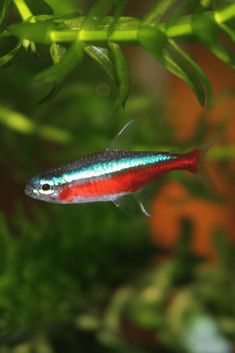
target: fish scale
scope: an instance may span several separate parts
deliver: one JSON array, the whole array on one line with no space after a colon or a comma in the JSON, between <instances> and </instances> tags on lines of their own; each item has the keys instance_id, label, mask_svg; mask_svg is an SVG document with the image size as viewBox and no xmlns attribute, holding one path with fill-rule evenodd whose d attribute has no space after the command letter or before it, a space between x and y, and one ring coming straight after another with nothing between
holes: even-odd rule
<instances>
[{"instance_id":1,"label":"fish scale","mask_svg":"<svg viewBox=\"0 0 235 353\"><path fill-rule=\"evenodd\" d=\"M89 202L103 199L103 201L110 200L110 198L135 192L142 188L148 183L171 170L192 168L193 163L188 159L189 155L175 155L168 153L152 153L136 152L128 153L128 157L123 160L123 152L121 159L118 160L119 152L112 152L114 159L100 163L96 161L86 167L76 170L71 171L65 176L59 176L58 178L65 178L67 182L62 189L59 195L60 202L65 203L74 203L80 200L82 202Z\"/></svg>"}]
</instances>

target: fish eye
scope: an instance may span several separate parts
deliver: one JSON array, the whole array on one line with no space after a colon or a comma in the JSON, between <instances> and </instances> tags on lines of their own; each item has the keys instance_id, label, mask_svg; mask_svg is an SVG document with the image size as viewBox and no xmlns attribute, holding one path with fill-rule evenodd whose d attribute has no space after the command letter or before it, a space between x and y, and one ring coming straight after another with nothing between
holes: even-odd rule
<instances>
[{"instance_id":1,"label":"fish eye","mask_svg":"<svg viewBox=\"0 0 235 353\"><path fill-rule=\"evenodd\" d=\"M44 184L43 184L41 188L42 188L43 191L47 191L50 190L51 186L50 184L46 183Z\"/></svg>"},{"instance_id":2,"label":"fish eye","mask_svg":"<svg viewBox=\"0 0 235 353\"><path fill-rule=\"evenodd\" d=\"M47 183L43 183L40 187L40 193L47 195L52 194L54 191L51 184Z\"/></svg>"}]
</instances>

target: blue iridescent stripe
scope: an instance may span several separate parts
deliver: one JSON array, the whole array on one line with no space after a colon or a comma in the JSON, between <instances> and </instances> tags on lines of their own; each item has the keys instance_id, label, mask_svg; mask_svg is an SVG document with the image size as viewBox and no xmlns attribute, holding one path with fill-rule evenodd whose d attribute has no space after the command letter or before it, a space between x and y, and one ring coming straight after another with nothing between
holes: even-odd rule
<instances>
[{"instance_id":1,"label":"blue iridescent stripe","mask_svg":"<svg viewBox=\"0 0 235 353\"><path fill-rule=\"evenodd\" d=\"M132 168L142 167L159 163L174 159L177 157L169 154L153 154L155 155L150 155L130 157L122 158L118 160L114 160L105 162L98 162L78 170L70 171L69 173L65 173L59 177L53 177L52 179L55 184L68 183L79 180L87 179L112 174L124 170Z\"/></svg>"}]
</instances>

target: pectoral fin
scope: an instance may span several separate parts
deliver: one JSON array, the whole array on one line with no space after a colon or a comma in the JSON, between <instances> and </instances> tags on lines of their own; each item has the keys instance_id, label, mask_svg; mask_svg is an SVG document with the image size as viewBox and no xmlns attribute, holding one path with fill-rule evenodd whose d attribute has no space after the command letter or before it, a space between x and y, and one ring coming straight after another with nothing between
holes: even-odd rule
<instances>
[{"instance_id":1,"label":"pectoral fin","mask_svg":"<svg viewBox=\"0 0 235 353\"><path fill-rule=\"evenodd\" d=\"M138 215L138 207L135 200L131 194L130 195L126 195L122 196L115 200L113 202L118 209L124 214L131 217Z\"/></svg>"}]
</instances>

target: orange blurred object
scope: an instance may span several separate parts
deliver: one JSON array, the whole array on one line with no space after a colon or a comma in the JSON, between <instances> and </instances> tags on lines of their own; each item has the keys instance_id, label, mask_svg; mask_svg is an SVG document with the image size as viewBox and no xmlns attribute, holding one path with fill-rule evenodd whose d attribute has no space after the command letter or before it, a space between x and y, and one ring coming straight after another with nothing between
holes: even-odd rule
<instances>
[{"instance_id":1,"label":"orange blurred object","mask_svg":"<svg viewBox=\"0 0 235 353\"><path fill-rule=\"evenodd\" d=\"M213 261L216 257L215 249L214 249L212 236L214 231L223 229L230 235L232 235L235 228L235 220L234 215L229 206L225 204L214 203L198 198L192 198L182 185L175 182L171 182L160 191L154 205L153 212L154 216L151 220L151 224L157 243L167 248L174 247L176 244L181 231L181 219L186 218L191 219L194 225L192 246L194 251L199 254Z\"/></svg>"},{"instance_id":2,"label":"orange blurred object","mask_svg":"<svg viewBox=\"0 0 235 353\"><path fill-rule=\"evenodd\" d=\"M215 203L199 198L192 198L181 184L175 183L170 183L164 187L158 195L154 203L153 217L151 223L155 241L162 246L169 248L173 248L180 234L180 220L185 217L189 218L193 221L194 229L194 233L193 250L209 259L215 259L216 256L212 238L213 232L217 229L223 229L228 235L232 241L235 241L235 187L234 183L229 184L218 166L212 165L213 180L214 178L218 189L224 200L222 203ZM169 104L167 108L167 113L169 118L175 127L178 140L182 141L186 141L190 139L197 126L198 120L201 114L205 109L200 106L191 90L180 80L170 75L169 82ZM220 93L231 90L235 88L235 72L216 58L200 45L196 44L190 46L190 52L192 56L204 70L208 76L212 84L214 95ZM235 140L235 103L234 94L229 94L216 101L214 106L207 111L208 122L212 125L227 118L225 136L227 143L234 144ZM229 170L235 170L235 162L233 159L229 164Z\"/></svg>"}]
</instances>

